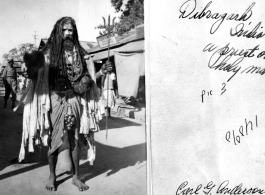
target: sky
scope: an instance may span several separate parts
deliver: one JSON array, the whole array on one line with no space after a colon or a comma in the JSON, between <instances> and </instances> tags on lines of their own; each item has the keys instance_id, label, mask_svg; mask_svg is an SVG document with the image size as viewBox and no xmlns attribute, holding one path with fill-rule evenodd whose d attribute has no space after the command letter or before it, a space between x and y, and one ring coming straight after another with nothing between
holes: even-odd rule
<instances>
[{"instance_id":1,"label":"sky","mask_svg":"<svg viewBox=\"0 0 265 195\"><path fill-rule=\"evenodd\" d=\"M0 33L0 61L1 63L3 54L23 43L30 43L35 44L34 34L37 33L36 45L39 45L41 38L47 38L49 37L54 25L59 18L66 16L70 16L75 19L80 41L92 41L96 42L96 37L99 36L99 30L94 28L97 26L104 23L102 17L107 18L109 14L111 18L116 17L117 19L114 21L118 21L118 16L120 16L120 13L115 13L115 9L111 5L111 0L0 0L0 26L1 24Z\"/></svg>"}]
</instances>

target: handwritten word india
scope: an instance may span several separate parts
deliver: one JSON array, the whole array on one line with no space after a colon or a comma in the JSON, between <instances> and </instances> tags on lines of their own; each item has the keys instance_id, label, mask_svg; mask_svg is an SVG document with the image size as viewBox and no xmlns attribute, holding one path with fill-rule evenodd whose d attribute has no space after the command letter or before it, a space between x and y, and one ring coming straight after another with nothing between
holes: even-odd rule
<instances>
[{"instance_id":1,"label":"handwritten word india","mask_svg":"<svg viewBox=\"0 0 265 195\"><path fill-rule=\"evenodd\" d=\"M236 74L240 73L265 75L265 68L251 64L243 68L241 62L246 58L250 58L257 57L255 58L265 59L265 51L260 51L259 44L252 48L240 49L234 48L231 43L227 43L226 45L221 47L216 45L212 43L208 43L203 50L203 52L213 52L210 58L207 66L211 69L222 71L231 72L233 73L231 77L226 81L229 82ZM252 8L256 5L254 1L246 10L240 14L232 13L224 13L222 14L217 12L215 13L209 9L212 2L211 0L201 11L195 11L197 7L197 0L188 0L183 4L182 4L179 10L181 14L180 14L179 18L183 19L187 18L188 19L211 19L216 20L212 26L210 30L210 34L214 34L225 20L232 20L242 22L238 24L235 28L230 28L230 36L235 37L255 38L256 39L262 38L265 34L264 32L258 32L259 29L263 28L263 27L260 21L251 31L243 29L247 26L243 23L250 19L253 14ZM249 26L251 23L249 21Z\"/></svg>"}]
</instances>

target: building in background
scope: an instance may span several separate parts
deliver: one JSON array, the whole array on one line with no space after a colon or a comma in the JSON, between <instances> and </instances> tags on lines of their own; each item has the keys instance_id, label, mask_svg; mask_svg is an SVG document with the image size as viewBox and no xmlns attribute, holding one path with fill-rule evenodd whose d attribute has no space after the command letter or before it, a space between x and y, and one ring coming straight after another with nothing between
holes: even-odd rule
<instances>
[{"instance_id":1,"label":"building in background","mask_svg":"<svg viewBox=\"0 0 265 195\"><path fill-rule=\"evenodd\" d=\"M135 106L140 107L145 109L145 50L144 25L140 25L134 29L122 35L123 36L112 35L110 39L110 48L108 51L108 40L106 35L101 36L97 37L97 42L85 41L80 41L81 46L82 46L90 57L91 58L87 59L88 69L95 73L100 70L103 63L107 61L109 55L109 59L114 65L114 72L116 76L116 83L114 84L114 88L116 99L117 99L114 111L118 112L122 108L135 109ZM47 43L47 39L41 39L39 46L39 50ZM98 87L102 90L102 80L100 79L96 81Z\"/></svg>"},{"instance_id":2,"label":"building in background","mask_svg":"<svg viewBox=\"0 0 265 195\"><path fill-rule=\"evenodd\" d=\"M97 37L98 45L86 51L92 58L95 65L96 71L100 70L102 63L109 59L114 65L114 72L117 77L117 89L115 89L116 96L123 98L124 100L135 99L139 100L140 102L145 103L145 50L144 43L145 45L144 36L144 25L142 25L127 33L126 33L121 36L116 36L112 35L110 39L110 48L108 52L108 42L107 35ZM100 83L97 83L99 87L100 87Z\"/></svg>"}]
</instances>

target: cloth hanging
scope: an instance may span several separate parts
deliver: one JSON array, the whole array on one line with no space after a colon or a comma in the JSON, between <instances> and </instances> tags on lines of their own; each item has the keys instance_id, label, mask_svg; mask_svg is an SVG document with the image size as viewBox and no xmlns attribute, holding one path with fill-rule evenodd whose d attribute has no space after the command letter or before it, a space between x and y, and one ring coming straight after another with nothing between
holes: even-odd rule
<instances>
[{"instance_id":1,"label":"cloth hanging","mask_svg":"<svg viewBox=\"0 0 265 195\"><path fill-rule=\"evenodd\" d=\"M141 74L144 74L144 53L133 53L127 54L119 53L115 53L115 62L117 77L117 81L118 85L119 95L124 96L130 96L137 97L138 90L139 84L139 78Z\"/></svg>"}]
</instances>

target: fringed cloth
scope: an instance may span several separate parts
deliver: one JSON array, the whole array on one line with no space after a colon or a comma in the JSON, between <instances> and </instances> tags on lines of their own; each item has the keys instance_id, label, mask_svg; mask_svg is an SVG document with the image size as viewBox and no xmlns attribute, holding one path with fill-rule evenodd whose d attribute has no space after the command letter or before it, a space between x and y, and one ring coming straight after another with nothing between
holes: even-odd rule
<instances>
[{"instance_id":1,"label":"fringed cloth","mask_svg":"<svg viewBox=\"0 0 265 195\"><path fill-rule=\"evenodd\" d=\"M103 89L102 98L103 98L102 101L104 105L105 109L107 107L114 108L115 104L115 96L114 89L113 84L114 86L113 82L115 79L115 74L113 73L109 74L108 73L105 77Z\"/></svg>"},{"instance_id":2,"label":"fringed cloth","mask_svg":"<svg viewBox=\"0 0 265 195\"><path fill-rule=\"evenodd\" d=\"M103 93L103 103L105 108L107 107L114 108L115 106L115 95L114 90L104 90Z\"/></svg>"},{"instance_id":3,"label":"fringed cloth","mask_svg":"<svg viewBox=\"0 0 265 195\"><path fill-rule=\"evenodd\" d=\"M68 131L65 127L64 118L66 114L67 108L67 107L71 105L75 119L79 119L80 117L80 109L81 105L80 104L80 99L78 102L78 97L71 94L58 93L52 92L51 95L51 111L50 115L51 121L51 143L49 143L49 147L48 156L50 155L61 146L62 147L64 134ZM74 138L78 141L79 136L78 135L78 130L80 126L79 120L76 120L75 123L75 127L74 127L70 130L77 133L77 135L72 133L70 134L74 135L74 137L70 136L68 137L73 139ZM69 149L69 146L66 147ZM71 145L73 144L72 142Z\"/></svg>"},{"instance_id":4,"label":"fringed cloth","mask_svg":"<svg viewBox=\"0 0 265 195\"><path fill-rule=\"evenodd\" d=\"M81 96L74 94L63 96L61 94L57 94L53 92L50 94L48 77L49 79L49 64L46 55L45 58L45 65L38 70L38 77L37 81L30 80L24 94L22 96L18 106L25 101L23 117L23 129L21 147L19 157L19 163L25 158L25 148L28 144L28 152L34 152L34 145L33 140L35 137L35 144L43 144L44 146L48 146L48 138L51 138L49 153L50 154L59 147L61 146L62 142L63 132L65 128L63 123L66 107L69 103L72 107L76 118L75 137L78 138L78 133L83 135L88 141L90 148L88 152L90 154L89 160L93 161L95 157L95 149L93 137L94 137L93 132L99 131L98 123L102 118L102 112L99 108L99 91L95 83L93 82L90 89Z\"/></svg>"},{"instance_id":5,"label":"fringed cloth","mask_svg":"<svg viewBox=\"0 0 265 195\"><path fill-rule=\"evenodd\" d=\"M52 154L55 150L62 146L63 142L63 138L66 133L70 134L69 137L70 146L64 146L69 149L69 147L74 148L77 142L81 146L84 142L87 146L86 140L84 135L88 135L98 131L99 131L98 121L102 118L98 117L101 115L96 115L94 111L91 107L96 105L92 99L90 102L85 101L85 98L75 94L71 90L67 93L60 93L52 92L51 97L51 107L52 109L50 115L52 127L51 132L51 142L49 150L48 155ZM71 106L75 120L75 124L71 130L69 130L65 127L64 118L66 114L68 106ZM91 91L83 95L89 97ZM90 143L91 145L94 143ZM88 141L91 142L92 140Z\"/></svg>"}]
</instances>

